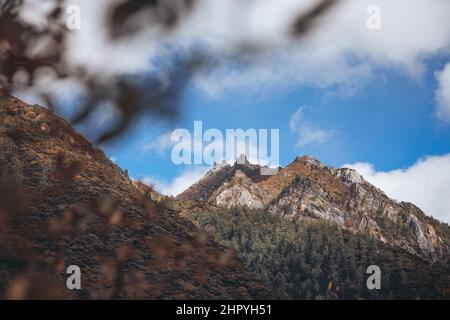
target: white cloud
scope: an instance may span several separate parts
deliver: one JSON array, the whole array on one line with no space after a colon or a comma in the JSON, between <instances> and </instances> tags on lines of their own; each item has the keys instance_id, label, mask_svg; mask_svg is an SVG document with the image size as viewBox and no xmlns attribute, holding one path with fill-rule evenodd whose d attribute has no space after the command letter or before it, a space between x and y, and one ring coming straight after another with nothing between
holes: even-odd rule
<instances>
[{"instance_id":1,"label":"white cloud","mask_svg":"<svg viewBox=\"0 0 450 320\"><path fill-rule=\"evenodd\" d=\"M193 12L184 19L176 32L161 34L156 28L148 28L134 36L111 44L105 27L106 11L111 0L72 0L67 2L81 7L81 29L73 31L68 44L68 60L75 66L86 66L87 71L100 78L106 74L120 74L154 70L164 57L171 57L175 48L178 54L194 49L206 48L217 63L214 67L195 77L194 84L208 96L220 96L229 91L237 89L250 92L269 92L268 88L277 89L293 86L313 86L323 88L342 88L351 92L367 83L375 75L374 70L381 67L397 70L418 79L427 67L426 61L431 57L450 51L450 0L433 0L432 6L428 0L366 0L344 0L322 19L313 33L295 42L286 35L297 14L318 1L312 0L261 0L257 1L239 0L198 0ZM243 42L263 46L265 54L253 54L246 59L247 64L236 64L235 53ZM437 91L438 115L442 118L448 118L448 91L442 81ZM367 8L375 4L381 9L381 30L368 30L366 23L368 17ZM446 80L448 72L441 72L439 77Z\"/></svg>"},{"instance_id":2,"label":"white cloud","mask_svg":"<svg viewBox=\"0 0 450 320\"><path fill-rule=\"evenodd\" d=\"M150 185L154 187L156 191L166 195L175 196L179 194L185 190L204 176L208 169L207 167L195 167L195 168L187 170L182 173L170 181L162 181L156 178L148 176L140 179L145 183Z\"/></svg>"},{"instance_id":3,"label":"white cloud","mask_svg":"<svg viewBox=\"0 0 450 320\"><path fill-rule=\"evenodd\" d=\"M248 90L255 89L259 93L262 87L280 87L298 85L310 85L322 87L337 85L351 88L362 85L372 78L374 68L381 67L395 69L417 78L425 71L425 59L438 53L448 51L450 47L450 2L446 0L436 0L431 7L426 1L390 0L380 0L375 3L381 8L381 30L370 30L365 26L368 16L366 11L369 6L375 4L370 0L352 0L344 1L333 11L325 17L314 33L298 42L285 38L286 31L293 19L293 13L315 1L259 1L247 6L250 10L248 15L240 14L241 19L246 19L247 23L235 24L236 17L230 25L239 25L240 39L261 40L271 48L264 57L252 58L252 64L230 71L226 66L220 66L198 80L198 85L207 93L213 96L217 96L224 92L238 88ZM226 40L221 48L225 54L219 54L226 57ZM266 13L263 19L257 17L259 13ZM218 45L217 41L211 43Z\"/></svg>"},{"instance_id":4,"label":"white cloud","mask_svg":"<svg viewBox=\"0 0 450 320\"><path fill-rule=\"evenodd\" d=\"M148 152L154 151L158 153L160 155L162 155L167 151L174 146L175 142L171 141L171 136L172 132L170 131L162 134L158 136L154 137L150 140L145 142L142 147L142 150L147 153Z\"/></svg>"},{"instance_id":5,"label":"white cloud","mask_svg":"<svg viewBox=\"0 0 450 320\"><path fill-rule=\"evenodd\" d=\"M322 143L329 139L333 131L329 131L318 128L304 120L304 114L307 108L308 107L302 106L292 115L289 124L289 129L298 136L297 147L303 147L310 144L317 143Z\"/></svg>"},{"instance_id":6,"label":"white cloud","mask_svg":"<svg viewBox=\"0 0 450 320\"><path fill-rule=\"evenodd\" d=\"M176 45L178 52L205 46L216 58L230 56L244 42L263 46L269 54L259 58L253 55L249 67L239 68L239 72L227 72L219 67L197 84L211 93L243 86L259 88L263 85L275 85L308 84L324 86L335 84L358 84L361 78L368 79L374 66L394 67L416 75L423 71L425 59L431 55L448 50L450 46L450 2L446 0L434 0L431 6L427 0L378 0L375 4L381 8L381 30L368 30L366 24L368 17L366 9L375 3L371 0L351 0L343 1L324 17L314 33L298 42L288 38L288 31L297 15L318 1L312 0L262 0L258 1L236 0L198 0L193 12L186 17L176 32L162 35L156 28L148 28L137 35L115 43L110 43L105 24L110 0L72 0L67 2L81 7L81 29L73 31L69 44L69 60L75 65L87 65L89 71L97 75L108 73L128 73L152 69L152 59L170 53L165 44ZM206 81L211 77L218 81Z\"/></svg>"},{"instance_id":7,"label":"white cloud","mask_svg":"<svg viewBox=\"0 0 450 320\"><path fill-rule=\"evenodd\" d=\"M447 63L443 70L436 72L436 78L438 82L438 87L435 92L435 97L437 104L437 110L436 114L439 119L450 122L450 63Z\"/></svg>"},{"instance_id":8,"label":"white cloud","mask_svg":"<svg viewBox=\"0 0 450 320\"><path fill-rule=\"evenodd\" d=\"M346 164L342 166L345 167L356 169L365 179L385 192L390 197L402 201L410 202L421 208L425 213L450 224L450 154L441 156L432 156L421 159L409 168L390 171L386 172L376 171L373 165L369 163L362 163Z\"/></svg>"}]
</instances>

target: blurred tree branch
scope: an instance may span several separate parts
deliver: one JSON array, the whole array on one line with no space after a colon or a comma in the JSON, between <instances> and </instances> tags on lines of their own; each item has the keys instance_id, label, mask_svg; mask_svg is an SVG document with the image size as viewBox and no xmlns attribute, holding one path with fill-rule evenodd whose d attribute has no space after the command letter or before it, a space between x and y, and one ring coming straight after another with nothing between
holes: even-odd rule
<instances>
[{"instance_id":1,"label":"blurred tree branch","mask_svg":"<svg viewBox=\"0 0 450 320\"><path fill-rule=\"evenodd\" d=\"M106 132L98 133L97 143L108 141L122 134L142 112L150 111L165 117L176 115L179 105L181 94L192 76L213 59L207 53L198 50L183 57L163 71L167 79L164 83L156 76L137 77L133 79L119 75L113 76L107 81L97 79L81 67L73 68L67 60L67 37L70 32L63 22L64 0L53 0L54 4L53 9L48 13L46 26L39 28L19 18L24 6L24 0L0 0L0 88L9 92L33 87L39 70L50 68L59 79L74 79L85 85L86 92L73 120L74 124L86 121L103 102L110 102L119 111L120 121ZM108 12L109 18L105 27L112 42L117 42L147 28L152 28L164 35L183 27L182 22L198 4L199 0L126 0L119 3L111 2ZM333 8L340 0L320 0L305 12L299 12L292 26L290 35L294 40L298 40L311 32L316 24L318 19ZM53 97L49 93L39 92L49 108L56 108ZM250 44L242 43L235 49L237 57L245 55L245 48L255 48ZM15 82L15 76L25 74L27 81L19 86ZM257 51L265 50L257 47Z\"/></svg>"}]
</instances>

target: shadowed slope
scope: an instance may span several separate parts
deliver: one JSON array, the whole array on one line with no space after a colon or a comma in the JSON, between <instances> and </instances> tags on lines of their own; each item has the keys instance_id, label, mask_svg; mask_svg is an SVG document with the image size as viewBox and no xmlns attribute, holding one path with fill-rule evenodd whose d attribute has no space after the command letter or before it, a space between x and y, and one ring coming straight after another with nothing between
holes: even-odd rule
<instances>
[{"instance_id":1,"label":"shadowed slope","mask_svg":"<svg viewBox=\"0 0 450 320\"><path fill-rule=\"evenodd\" d=\"M187 220L178 216L163 203L158 204L148 197L128 178L127 173L111 162L105 155L72 129L68 123L45 108L28 105L15 98L1 94L0 99L0 221L0 296L10 298L194 298L202 299L223 298L268 298L268 292L243 269L231 250L216 243ZM80 266L82 275L82 290L69 291L66 287L66 268L70 265Z\"/></svg>"}]
</instances>

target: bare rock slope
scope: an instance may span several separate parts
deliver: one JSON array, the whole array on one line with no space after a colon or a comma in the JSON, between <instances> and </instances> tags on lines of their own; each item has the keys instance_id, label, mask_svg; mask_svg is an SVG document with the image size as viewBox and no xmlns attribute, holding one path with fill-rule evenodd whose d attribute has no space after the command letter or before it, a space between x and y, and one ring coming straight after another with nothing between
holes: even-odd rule
<instances>
[{"instance_id":1,"label":"bare rock slope","mask_svg":"<svg viewBox=\"0 0 450 320\"><path fill-rule=\"evenodd\" d=\"M346 168L334 168L323 164L318 160L308 156L298 157L290 164L273 175L255 179L255 175L248 175L247 172L257 172L257 165L251 165L252 170L239 170L237 162L234 166L226 165L216 166L202 179L180 195L178 199L205 200L226 208L246 206L255 209L267 209L270 213L292 219L315 218L330 221L349 231L369 234L379 240L393 246L399 247L430 262L440 261L447 265L450 254L450 230L448 226L426 215L413 204L392 200L381 190L367 182L357 171Z\"/></svg>"}]
</instances>

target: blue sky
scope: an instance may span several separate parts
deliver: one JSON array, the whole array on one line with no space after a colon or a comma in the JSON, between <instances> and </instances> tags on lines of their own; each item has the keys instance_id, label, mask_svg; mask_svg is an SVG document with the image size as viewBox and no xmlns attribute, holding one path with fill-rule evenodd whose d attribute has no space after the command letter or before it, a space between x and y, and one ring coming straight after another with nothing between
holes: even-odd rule
<instances>
[{"instance_id":1,"label":"blue sky","mask_svg":"<svg viewBox=\"0 0 450 320\"><path fill-rule=\"evenodd\" d=\"M192 131L194 120L202 120L204 129L217 128L224 132L228 128L280 128L280 162L283 167L297 156L306 154L315 156L326 164L338 167L346 163L371 162L377 170L387 171L411 166L421 157L433 155L443 155L450 152L450 126L436 120L434 91L436 80L432 71L428 71L422 79L411 79L404 75L390 70L377 70L376 77L352 95L346 96L331 89L325 89L298 87L258 94L233 90L232 94L217 98L208 97L191 85L188 89L182 102L180 116L172 122L158 119L151 119L140 124L124 138L115 143L105 146L106 152L122 167L128 169L131 176L138 177L152 176L161 180L171 180L190 165L173 165L170 158L170 147L161 154L154 149L145 151L144 145L154 140L164 133L176 128L185 128ZM302 106L305 107L303 121L319 129L329 132L326 139L298 147L298 134L289 130L289 123L293 114ZM433 60L432 63L438 66L443 62Z\"/></svg>"},{"instance_id":2,"label":"blue sky","mask_svg":"<svg viewBox=\"0 0 450 320\"><path fill-rule=\"evenodd\" d=\"M180 27L171 33L158 34L155 30L144 30L132 38L112 43L105 33L102 17L107 14L108 0L89 1L73 0L74 4L80 6L82 28L73 31L68 45L70 54L68 60L75 66L83 66L92 76L106 79L120 75L164 73L164 68L171 65L173 59L196 50L204 50L215 62L209 69L193 78L183 96L179 117L172 121L149 118L141 120L130 133L113 143L103 146L109 157L128 172L132 178L145 180L163 193L176 194L200 178L207 168L203 166L174 165L171 160L170 132L178 127L192 130L194 121L202 120L204 129L265 129L276 128L280 130L280 162L283 167L297 156L307 154L335 167L346 166L356 169L369 181L395 199L413 202L427 213L450 223L450 1L444 0L391 0L345 0L318 20L312 33L298 40L289 36L289 31L298 14L311 6L317 0L198 0L195 9L180 22ZM35 87L50 94L66 92L72 95L81 88L76 85L58 84L57 81L36 81ZM245 63L236 59L242 44L263 49L246 57ZM110 112L101 112L89 125L97 126ZM89 131L79 127L89 138Z\"/></svg>"},{"instance_id":3,"label":"blue sky","mask_svg":"<svg viewBox=\"0 0 450 320\"><path fill-rule=\"evenodd\" d=\"M160 192L176 194L200 178L207 168L198 166L173 164L170 157L171 147L158 148L158 139L176 128L185 128L192 132L194 120L202 120L204 130L215 127L223 132L229 128L280 129L280 165L285 166L297 156L306 154L314 156L326 164L338 167L349 164L359 171L370 181L397 199L419 203L427 213L446 221L448 200L436 205L434 198L430 199L415 191L428 187L419 185L422 179L427 179L427 167L423 177L416 174L417 162L432 156L447 160L450 152L450 124L436 117L436 100L435 91L438 84L434 70L442 70L446 60L441 57L428 60L427 71L419 78L411 77L407 74L385 68L378 68L370 79L355 90L348 90L338 86L323 88L302 85L285 87L275 90L249 91L237 88L219 96L209 96L192 83L184 94L179 117L171 122L159 119L148 119L143 121L124 138L105 147L106 152L120 166L127 169L131 177L152 183ZM300 124L324 133L324 138L298 145L302 134L290 128L293 116L300 108L302 112ZM430 193L436 188L445 196L449 193L441 189L447 186L432 182ZM447 161L437 174L450 177ZM411 193L405 185L418 185ZM424 199L422 204L417 198Z\"/></svg>"}]
</instances>

